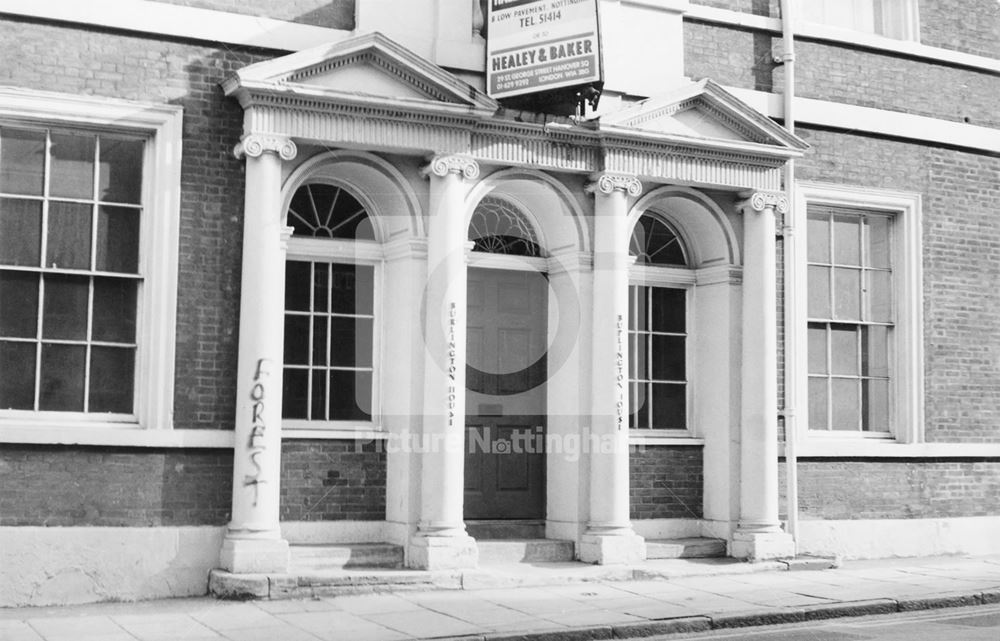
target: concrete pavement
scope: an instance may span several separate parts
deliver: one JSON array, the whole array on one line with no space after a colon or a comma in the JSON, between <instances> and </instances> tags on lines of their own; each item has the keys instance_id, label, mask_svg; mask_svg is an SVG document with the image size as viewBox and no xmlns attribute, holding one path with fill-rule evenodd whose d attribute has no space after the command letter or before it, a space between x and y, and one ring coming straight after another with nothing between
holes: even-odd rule
<instances>
[{"instance_id":1,"label":"concrete pavement","mask_svg":"<svg viewBox=\"0 0 1000 641\"><path fill-rule=\"evenodd\" d=\"M233 602L205 598L0 610L0 641L272 641L398 641L443 637L481 640L548 639L563 641L638 637L721 628L1000 602L1000 557L956 557L850 562L837 569L810 571L774 571L704 574L664 580L598 581L551 586L528 586L482 589L422 591L326 597L301 600Z\"/></svg>"}]
</instances>

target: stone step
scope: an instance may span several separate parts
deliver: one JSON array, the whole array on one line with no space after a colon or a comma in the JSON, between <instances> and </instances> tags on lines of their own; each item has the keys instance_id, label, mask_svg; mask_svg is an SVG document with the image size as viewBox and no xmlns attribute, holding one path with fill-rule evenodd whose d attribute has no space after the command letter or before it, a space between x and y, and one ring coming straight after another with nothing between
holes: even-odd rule
<instances>
[{"instance_id":1,"label":"stone step","mask_svg":"<svg viewBox=\"0 0 1000 641\"><path fill-rule=\"evenodd\" d=\"M689 538L667 539L646 539L647 559L703 558L717 558L726 556L726 541L721 539L697 537Z\"/></svg>"},{"instance_id":2,"label":"stone step","mask_svg":"<svg viewBox=\"0 0 1000 641\"><path fill-rule=\"evenodd\" d=\"M543 520L468 520L466 524L466 529L469 535L477 539L545 539L545 525Z\"/></svg>"},{"instance_id":3,"label":"stone step","mask_svg":"<svg viewBox=\"0 0 1000 641\"><path fill-rule=\"evenodd\" d=\"M295 544L290 546L291 557L290 572L299 573L306 571L323 571L356 568L401 568L403 564L403 550L401 546L384 543L360 543L356 544Z\"/></svg>"},{"instance_id":4,"label":"stone step","mask_svg":"<svg viewBox=\"0 0 1000 641\"><path fill-rule=\"evenodd\" d=\"M574 545L572 541L541 539L479 539L477 542L480 566L539 562L565 562L574 560Z\"/></svg>"}]
</instances>

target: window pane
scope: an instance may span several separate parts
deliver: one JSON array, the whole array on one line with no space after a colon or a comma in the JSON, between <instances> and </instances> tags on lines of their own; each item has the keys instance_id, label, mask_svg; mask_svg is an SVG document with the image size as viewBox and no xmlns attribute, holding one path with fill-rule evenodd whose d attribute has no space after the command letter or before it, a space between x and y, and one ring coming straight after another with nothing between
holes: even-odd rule
<instances>
[{"instance_id":1,"label":"window pane","mask_svg":"<svg viewBox=\"0 0 1000 641\"><path fill-rule=\"evenodd\" d=\"M808 217L807 228L807 235L808 243L807 258L808 262L819 263L829 263L830 259L829 244L830 240L829 231L829 217L825 215L810 214Z\"/></svg>"},{"instance_id":2,"label":"window pane","mask_svg":"<svg viewBox=\"0 0 1000 641\"><path fill-rule=\"evenodd\" d=\"M86 204L52 201L49 206L46 262L44 266L65 269L90 269L91 232L91 206Z\"/></svg>"},{"instance_id":3,"label":"window pane","mask_svg":"<svg viewBox=\"0 0 1000 641\"><path fill-rule=\"evenodd\" d=\"M372 362L372 320L360 318L330 317L330 366L345 366L370 367Z\"/></svg>"},{"instance_id":4,"label":"window pane","mask_svg":"<svg viewBox=\"0 0 1000 641\"><path fill-rule=\"evenodd\" d=\"M866 376L889 377L888 352L888 328L884 326L869 326L862 329L862 374Z\"/></svg>"},{"instance_id":5,"label":"window pane","mask_svg":"<svg viewBox=\"0 0 1000 641\"><path fill-rule=\"evenodd\" d=\"M860 416L859 379L831 379L832 400L832 421L831 430L858 430L860 426Z\"/></svg>"},{"instance_id":6,"label":"window pane","mask_svg":"<svg viewBox=\"0 0 1000 641\"><path fill-rule=\"evenodd\" d=\"M825 430L829 429L827 423L827 412L828 406L827 391L828 379L810 377L808 385L809 399L809 429L820 430Z\"/></svg>"},{"instance_id":7,"label":"window pane","mask_svg":"<svg viewBox=\"0 0 1000 641\"><path fill-rule=\"evenodd\" d=\"M26 266L39 266L41 235L42 205L41 201L2 198L0 202L0 264Z\"/></svg>"},{"instance_id":8,"label":"window pane","mask_svg":"<svg viewBox=\"0 0 1000 641\"><path fill-rule=\"evenodd\" d=\"M808 372L814 374L825 374L829 373L827 367L827 359L826 326L820 326L810 325L808 329Z\"/></svg>"},{"instance_id":9,"label":"window pane","mask_svg":"<svg viewBox=\"0 0 1000 641\"><path fill-rule=\"evenodd\" d=\"M319 263L313 263L313 298L312 307L313 311L329 312L329 307L330 269L331 265Z\"/></svg>"},{"instance_id":10,"label":"window pane","mask_svg":"<svg viewBox=\"0 0 1000 641\"><path fill-rule=\"evenodd\" d=\"M3 374L0 378L0 409L17 409L30 410L34 409L34 387L35 383L36 347L35 343L19 343L0 341L0 370Z\"/></svg>"},{"instance_id":11,"label":"window pane","mask_svg":"<svg viewBox=\"0 0 1000 641\"><path fill-rule=\"evenodd\" d=\"M88 411L95 412L131 413L133 409L133 389L135 354L134 348L125 348L94 346L91 351L90 385Z\"/></svg>"},{"instance_id":12,"label":"window pane","mask_svg":"<svg viewBox=\"0 0 1000 641\"><path fill-rule=\"evenodd\" d=\"M834 246L834 263L842 265L860 265L860 218L856 216L844 216L834 215L833 220Z\"/></svg>"},{"instance_id":13,"label":"window pane","mask_svg":"<svg viewBox=\"0 0 1000 641\"><path fill-rule=\"evenodd\" d=\"M32 338L36 337L37 331L38 295L39 275L31 273L0 271L0 336L5 337ZM0 370L5 371L6 363Z\"/></svg>"},{"instance_id":14,"label":"window pane","mask_svg":"<svg viewBox=\"0 0 1000 641\"><path fill-rule=\"evenodd\" d=\"M858 375L858 351L856 327L848 325L830 325L832 373L836 375Z\"/></svg>"},{"instance_id":15,"label":"window pane","mask_svg":"<svg viewBox=\"0 0 1000 641\"><path fill-rule=\"evenodd\" d=\"M642 334L629 334L629 379L644 379L648 378L648 373L646 369L646 348L647 342L646 335Z\"/></svg>"},{"instance_id":16,"label":"window pane","mask_svg":"<svg viewBox=\"0 0 1000 641\"><path fill-rule=\"evenodd\" d=\"M50 195L56 197L93 198L94 162L96 137L88 134L67 134L51 133L51 170L49 190Z\"/></svg>"},{"instance_id":17,"label":"window pane","mask_svg":"<svg viewBox=\"0 0 1000 641\"><path fill-rule=\"evenodd\" d=\"M686 386L677 384L664 384L652 383L651 388L653 399L653 414L652 427L662 429L686 429Z\"/></svg>"},{"instance_id":18,"label":"window pane","mask_svg":"<svg viewBox=\"0 0 1000 641\"><path fill-rule=\"evenodd\" d=\"M43 194L45 146L46 134L42 131L33 131L4 128L0 128L0 192L15 194L26 194L39 196Z\"/></svg>"},{"instance_id":19,"label":"window pane","mask_svg":"<svg viewBox=\"0 0 1000 641\"><path fill-rule=\"evenodd\" d=\"M686 294L685 290L664 288L652 288L651 310L652 314L652 330L657 331L681 333L685 332L685 300Z\"/></svg>"},{"instance_id":20,"label":"window pane","mask_svg":"<svg viewBox=\"0 0 1000 641\"><path fill-rule=\"evenodd\" d=\"M373 308L373 297L374 271L372 266L358 265L333 264L331 278L331 312L347 314L372 314Z\"/></svg>"},{"instance_id":21,"label":"window pane","mask_svg":"<svg viewBox=\"0 0 1000 641\"><path fill-rule=\"evenodd\" d=\"M641 428L646 428L650 427L649 420L649 403L648 384L644 383L640 383L630 387L631 392L630 397L630 427Z\"/></svg>"},{"instance_id":22,"label":"window pane","mask_svg":"<svg viewBox=\"0 0 1000 641\"><path fill-rule=\"evenodd\" d=\"M101 206L99 210L98 219L96 258L96 270L129 273L133 274L138 273L139 252L140 210L132 208Z\"/></svg>"},{"instance_id":23,"label":"window pane","mask_svg":"<svg viewBox=\"0 0 1000 641\"><path fill-rule=\"evenodd\" d=\"M308 370L302 369L285 368L283 372L283 381L282 414L284 418L307 419L308 401Z\"/></svg>"},{"instance_id":24,"label":"window pane","mask_svg":"<svg viewBox=\"0 0 1000 641\"><path fill-rule=\"evenodd\" d=\"M882 216L870 216L865 219L868 252L867 265L871 267L889 269L891 262L889 236L889 218Z\"/></svg>"},{"instance_id":25,"label":"window pane","mask_svg":"<svg viewBox=\"0 0 1000 641\"><path fill-rule=\"evenodd\" d=\"M43 338L85 340L87 332L87 319L89 288L89 277L57 275L46 275L44 279L44 297Z\"/></svg>"},{"instance_id":26,"label":"window pane","mask_svg":"<svg viewBox=\"0 0 1000 641\"><path fill-rule=\"evenodd\" d=\"M835 285L834 317L843 320L861 320L860 310L861 304L861 284L860 280L861 272L855 269L836 268L834 271Z\"/></svg>"},{"instance_id":27,"label":"window pane","mask_svg":"<svg viewBox=\"0 0 1000 641\"><path fill-rule=\"evenodd\" d=\"M864 402L865 410L863 429L867 431L880 432L889 432L889 385L887 380L865 380L863 384Z\"/></svg>"},{"instance_id":28,"label":"window pane","mask_svg":"<svg viewBox=\"0 0 1000 641\"><path fill-rule=\"evenodd\" d=\"M330 372L330 398L329 402L330 420L371 420L371 376L369 372L334 370Z\"/></svg>"},{"instance_id":29,"label":"window pane","mask_svg":"<svg viewBox=\"0 0 1000 641\"><path fill-rule=\"evenodd\" d=\"M655 335L651 336L652 344L652 379L657 380L683 381L685 377L685 338L674 336L661 336Z\"/></svg>"},{"instance_id":30,"label":"window pane","mask_svg":"<svg viewBox=\"0 0 1000 641\"><path fill-rule=\"evenodd\" d=\"M645 329L646 323L646 299L648 288L636 286L629 287L629 310L628 329Z\"/></svg>"},{"instance_id":31,"label":"window pane","mask_svg":"<svg viewBox=\"0 0 1000 641\"><path fill-rule=\"evenodd\" d=\"M324 316L312 318L312 337L313 341L312 354L311 358L314 365L329 365L329 354L327 345L328 337L328 331L329 318ZM335 335L333 338L334 344L343 338ZM352 364L348 362L337 363L333 364L346 365Z\"/></svg>"},{"instance_id":32,"label":"window pane","mask_svg":"<svg viewBox=\"0 0 1000 641\"><path fill-rule=\"evenodd\" d=\"M870 284L868 298L870 307L871 321L880 322L891 322L892 306L891 273L886 271L867 271Z\"/></svg>"},{"instance_id":33,"label":"window pane","mask_svg":"<svg viewBox=\"0 0 1000 641\"><path fill-rule=\"evenodd\" d=\"M136 334L137 283L132 280L117 278L94 278L94 293L92 334L93 340L124 343L134 343Z\"/></svg>"},{"instance_id":34,"label":"window pane","mask_svg":"<svg viewBox=\"0 0 1000 641\"><path fill-rule=\"evenodd\" d=\"M808 266L808 316L812 318L826 319L831 318L829 281L830 273L830 268L824 267Z\"/></svg>"},{"instance_id":35,"label":"window pane","mask_svg":"<svg viewBox=\"0 0 1000 641\"><path fill-rule=\"evenodd\" d=\"M100 140L99 199L106 201L138 204L141 199L141 185L143 162L143 142L139 140L131 140L102 136Z\"/></svg>"},{"instance_id":36,"label":"window pane","mask_svg":"<svg viewBox=\"0 0 1000 641\"><path fill-rule=\"evenodd\" d=\"M311 266L310 262L290 261L286 263L285 286L285 310L310 311Z\"/></svg>"},{"instance_id":37,"label":"window pane","mask_svg":"<svg viewBox=\"0 0 1000 641\"><path fill-rule=\"evenodd\" d=\"M86 347L77 345L42 344L41 383L39 409L55 411L83 411L85 365Z\"/></svg>"},{"instance_id":38,"label":"window pane","mask_svg":"<svg viewBox=\"0 0 1000 641\"><path fill-rule=\"evenodd\" d=\"M311 405L309 418L313 420L325 420L328 418L327 411L328 407L327 398L327 385L329 381L326 370L317 370L311 370Z\"/></svg>"},{"instance_id":39,"label":"window pane","mask_svg":"<svg viewBox=\"0 0 1000 641\"><path fill-rule=\"evenodd\" d=\"M309 365L309 316L286 314L284 330L284 363L288 364Z\"/></svg>"}]
</instances>

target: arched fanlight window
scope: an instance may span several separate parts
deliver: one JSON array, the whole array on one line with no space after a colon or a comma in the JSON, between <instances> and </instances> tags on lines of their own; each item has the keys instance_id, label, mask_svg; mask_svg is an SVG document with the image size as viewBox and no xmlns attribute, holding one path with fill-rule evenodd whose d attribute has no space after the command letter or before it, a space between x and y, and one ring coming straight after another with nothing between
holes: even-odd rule
<instances>
[{"instance_id":1,"label":"arched fanlight window","mask_svg":"<svg viewBox=\"0 0 1000 641\"><path fill-rule=\"evenodd\" d=\"M487 196L480 201L470 221L469 239L474 242L473 251L489 253L533 257L542 257L542 252L535 233L519 210L507 201L493 196Z\"/></svg>"},{"instance_id":2,"label":"arched fanlight window","mask_svg":"<svg viewBox=\"0 0 1000 641\"><path fill-rule=\"evenodd\" d=\"M685 249L677 233L658 216L647 214L641 217L634 229L630 243L630 255L635 256L638 264L670 266L688 266Z\"/></svg>"},{"instance_id":3,"label":"arched fanlight window","mask_svg":"<svg viewBox=\"0 0 1000 641\"><path fill-rule=\"evenodd\" d=\"M352 195L346 190L338 186L322 183L311 183L299 187L293 196L289 207L287 219L288 224L293 227L293 236L334 239L357 240L374 240L374 230L366 208Z\"/></svg>"}]
</instances>

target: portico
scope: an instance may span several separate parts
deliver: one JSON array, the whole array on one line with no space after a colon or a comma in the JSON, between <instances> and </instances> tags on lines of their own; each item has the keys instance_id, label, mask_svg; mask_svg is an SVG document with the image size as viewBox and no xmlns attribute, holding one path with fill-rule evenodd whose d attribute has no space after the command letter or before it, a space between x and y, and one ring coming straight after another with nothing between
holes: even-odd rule
<instances>
[{"instance_id":1,"label":"portico","mask_svg":"<svg viewBox=\"0 0 1000 641\"><path fill-rule=\"evenodd\" d=\"M670 93L585 122L506 113L488 96L377 33L259 63L235 73L223 87L245 110L241 150L247 173L233 513L222 551L222 567L235 573L282 572L289 560L279 518L282 428L294 418L299 430L347 440L373 434L386 450L385 540L405 547L408 567L431 569L476 567L477 543L466 529L467 433L472 417L500 416L495 429L534 429L510 417L540 414L545 446L542 475L527 472L534 459L504 459L503 487L542 482L545 536L574 542L579 560L603 564L631 563L645 559L645 544L631 516L630 444L660 439L694 443L705 451L705 502L698 526L725 535L732 555L760 560L793 553L778 519L775 216L787 209L780 185L782 163L801 154L805 144L710 81L684 82ZM323 397L325 417L290 417L281 402L297 393L282 368L288 364L286 269L291 254L336 274L349 273L353 302L342 308L316 306L315 281L307 313L334 328L352 318L353 344L342 362L307 363L311 382L322 368L325 386L311 387L302 407ZM635 395L639 335L633 298L638 281L688 292L684 330L648 328L651 344L685 344L687 368L666 383L652 375L650 389L672 395L684 424L643 431L634 419L643 400ZM301 237L285 216L299 189L312 184L327 185L334 213L339 198L352 198L351 219L370 221L371 236L333 234L331 241ZM475 342L479 326L469 322L480 293L471 283L476 269L535 278L536 288L500 284L482 309L512 309L521 300L545 300L544 313L491 326L503 340ZM641 217L656 216L684 247L684 266L640 267L630 249ZM335 398L348 371L355 404L342 416L331 411ZM485 362L502 386L473 389L466 372L483 372ZM707 371L725 384L707 386ZM721 327L698 329L715 317Z\"/></svg>"}]
</instances>

